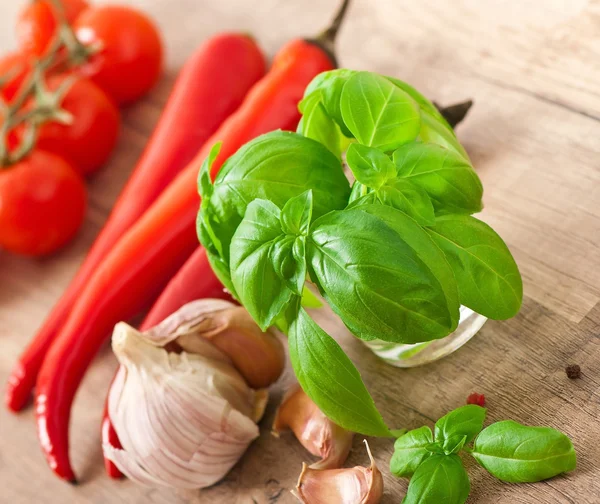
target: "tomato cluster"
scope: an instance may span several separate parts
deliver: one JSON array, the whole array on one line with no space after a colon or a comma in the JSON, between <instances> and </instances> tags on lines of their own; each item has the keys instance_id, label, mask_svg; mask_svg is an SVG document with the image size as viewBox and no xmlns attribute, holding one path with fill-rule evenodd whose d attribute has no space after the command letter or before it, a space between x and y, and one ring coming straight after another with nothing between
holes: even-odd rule
<instances>
[{"instance_id":1,"label":"tomato cluster","mask_svg":"<svg viewBox=\"0 0 600 504\"><path fill-rule=\"evenodd\" d=\"M1 143L0 172L0 248L26 255L39 256L54 252L73 237L83 222L86 204L86 188L82 177L92 174L104 165L116 145L120 123L119 106L131 104L147 93L159 78L162 64L162 44L158 30L146 15L127 6L91 6L84 0L37 0L31 2L21 11L16 27L19 50L0 58L0 98L3 105L0 110Z\"/></svg>"}]
</instances>

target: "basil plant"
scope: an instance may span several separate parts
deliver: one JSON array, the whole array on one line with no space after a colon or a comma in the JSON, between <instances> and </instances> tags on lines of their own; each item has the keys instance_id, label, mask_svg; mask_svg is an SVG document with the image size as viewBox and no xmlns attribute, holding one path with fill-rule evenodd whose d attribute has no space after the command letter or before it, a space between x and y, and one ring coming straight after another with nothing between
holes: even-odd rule
<instances>
[{"instance_id":1,"label":"basil plant","mask_svg":"<svg viewBox=\"0 0 600 504\"><path fill-rule=\"evenodd\" d=\"M213 184L209 174L220 147L216 145L200 171L199 186L202 202L198 220L198 235L220 280L263 329L275 324L288 334L291 363L303 389L330 419L347 429L367 435L391 435L355 367L336 342L318 326L304 308L310 301L305 283L313 282L327 302L356 338L411 344L445 337L457 328L461 304L491 319L505 319L516 315L522 302L522 283L518 268L503 240L486 224L471 216L482 209L482 184L450 126L432 103L404 82L368 72L341 69L320 74L311 82L299 107L303 115L296 133L273 131L248 143L226 161ZM344 160L356 181L351 185L344 171Z\"/></svg>"}]
</instances>

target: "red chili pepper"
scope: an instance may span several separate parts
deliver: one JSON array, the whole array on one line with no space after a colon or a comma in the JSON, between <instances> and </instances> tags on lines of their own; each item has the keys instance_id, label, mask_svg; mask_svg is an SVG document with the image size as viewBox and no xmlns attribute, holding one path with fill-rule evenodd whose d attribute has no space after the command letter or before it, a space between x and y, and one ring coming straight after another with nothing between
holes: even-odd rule
<instances>
[{"instance_id":1,"label":"red chili pepper","mask_svg":"<svg viewBox=\"0 0 600 504\"><path fill-rule=\"evenodd\" d=\"M196 184L199 167L214 143L222 142L221 152L213 164L213 177L224 161L248 141L264 133L278 129L294 130L300 118L297 106L308 83L318 74L334 67L330 53L314 42L295 40L286 45L277 56L269 73L255 85L238 111L229 118L199 153L194 161L173 181L160 197L109 253L81 293L67 321L44 361L37 383L36 407L38 434L49 465L60 477L70 481L76 480L68 458L68 425L73 398L88 366L116 323L130 318L141 310L168 281L197 246L195 223L199 202Z\"/></svg>"},{"instance_id":2,"label":"red chili pepper","mask_svg":"<svg viewBox=\"0 0 600 504\"><path fill-rule=\"evenodd\" d=\"M140 327L143 331L155 326L184 305L197 299L208 298L218 298L232 300L212 270L204 249L200 245L172 279L153 306ZM102 428L102 444L109 444L116 448L121 448L118 436L111 423L106 404L103 415ZM105 468L109 476L116 479L122 476L121 472L110 460L105 458Z\"/></svg>"},{"instance_id":3,"label":"red chili pepper","mask_svg":"<svg viewBox=\"0 0 600 504\"><path fill-rule=\"evenodd\" d=\"M249 89L265 74L265 61L260 49L249 36L238 34L223 34L210 39L200 47L183 67L170 97L145 151L131 177L122 192L108 220L74 279L20 358L9 377L5 398L7 406L14 411L19 411L25 406L32 392L38 373L48 349L66 320L86 284L115 243L138 219L182 169L192 160L202 145L217 129L224 120L239 107Z\"/></svg>"}]
</instances>

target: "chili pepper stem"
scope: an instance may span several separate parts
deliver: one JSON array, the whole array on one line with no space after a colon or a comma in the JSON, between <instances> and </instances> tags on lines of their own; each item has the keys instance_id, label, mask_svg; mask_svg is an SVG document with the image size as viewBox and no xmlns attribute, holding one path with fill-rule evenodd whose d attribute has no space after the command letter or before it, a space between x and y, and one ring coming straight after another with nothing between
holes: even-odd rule
<instances>
[{"instance_id":1,"label":"chili pepper stem","mask_svg":"<svg viewBox=\"0 0 600 504\"><path fill-rule=\"evenodd\" d=\"M319 34L316 38L307 41L317 45L327 54L335 65L337 68L337 60L335 54L335 41L340 28L350 4L350 0L343 0L342 3L329 27Z\"/></svg>"}]
</instances>

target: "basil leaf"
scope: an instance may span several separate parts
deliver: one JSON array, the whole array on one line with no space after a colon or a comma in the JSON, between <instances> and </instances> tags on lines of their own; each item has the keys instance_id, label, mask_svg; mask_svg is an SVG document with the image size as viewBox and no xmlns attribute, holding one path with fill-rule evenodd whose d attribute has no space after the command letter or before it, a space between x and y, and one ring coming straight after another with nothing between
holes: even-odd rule
<instances>
[{"instance_id":1,"label":"basil leaf","mask_svg":"<svg viewBox=\"0 0 600 504\"><path fill-rule=\"evenodd\" d=\"M481 211L483 188L478 176L466 159L443 147L429 143L411 143L400 148L394 152L393 158L396 165L399 177L407 179L413 184L425 190L430 197L437 214L451 213L464 214L469 214Z\"/></svg>"},{"instance_id":2,"label":"basil leaf","mask_svg":"<svg viewBox=\"0 0 600 504\"><path fill-rule=\"evenodd\" d=\"M405 343L416 343L446 336L457 327L459 310L458 296L452 272L443 255L424 230L412 219L398 210L382 205L363 205L327 214L313 223L307 244L307 257L310 276L334 311L338 314L353 334L363 339L376 339Z\"/></svg>"},{"instance_id":3,"label":"basil leaf","mask_svg":"<svg viewBox=\"0 0 600 504\"><path fill-rule=\"evenodd\" d=\"M429 196L424 190L417 186L406 180L398 178L390 181L378 191L378 198L381 203L395 208L404 212L417 221L420 225L425 226L435 224L435 216L433 204Z\"/></svg>"},{"instance_id":4,"label":"basil leaf","mask_svg":"<svg viewBox=\"0 0 600 504\"><path fill-rule=\"evenodd\" d=\"M213 145L207 157L203 162L198 177L198 185L199 193L202 198L210 198L213 191L213 185L210 174L212 166L220 151L223 142L219 142Z\"/></svg>"},{"instance_id":5,"label":"basil leaf","mask_svg":"<svg viewBox=\"0 0 600 504\"><path fill-rule=\"evenodd\" d=\"M431 200L428 195L424 190L407 180L399 178L396 178L389 181L378 190L375 191L357 181L353 186L350 197L350 206L353 207L368 204L373 204L377 203L395 208L402 211L414 219L422 226L430 226L435 224L435 215L433 206Z\"/></svg>"},{"instance_id":6,"label":"basil leaf","mask_svg":"<svg viewBox=\"0 0 600 504\"><path fill-rule=\"evenodd\" d=\"M209 262L213 271L219 280L235 299L239 299L232 283L228 265L223 260L219 251L215 245L218 241L213 235L209 233L210 227L209 229L203 220L203 213L199 212L197 220L197 230L200 243L204 246L206 251Z\"/></svg>"},{"instance_id":7,"label":"basil leaf","mask_svg":"<svg viewBox=\"0 0 600 504\"><path fill-rule=\"evenodd\" d=\"M209 219L211 228L222 244L224 261L228 264L231 239L242 219L249 203L258 198L272 201L280 208L291 198L311 189L313 193L313 216L317 218L335 209L344 208L347 204L350 191L349 184L343 172L341 163L327 148L315 141L294 133L276 131L261 136L246 144L225 162L215 181L213 193L206 205L210 207Z\"/></svg>"},{"instance_id":8,"label":"basil leaf","mask_svg":"<svg viewBox=\"0 0 600 504\"><path fill-rule=\"evenodd\" d=\"M402 502L404 504L464 504L470 492L470 480L458 455L451 455L433 455L427 459L418 467L410 481L407 494Z\"/></svg>"},{"instance_id":9,"label":"basil leaf","mask_svg":"<svg viewBox=\"0 0 600 504\"><path fill-rule=\"evenodd\" d=\"M435 440L443 442L455 436L466 436L465 444L471 442L483 428L483 423L485 419L486 409L476 405L466 405L452 411L439 419L435 425Z\"/></svg>"},{"instance_id":10,"label":"basil leaf","mask_svg":"<svg viewBox=\"0 0 600 504\"><path fill-rule=\"evenodd\" d=\"M307 308L315 309L322 308L323 304L321 300L305 285L303 288L301 302L302 307Z\"/></svg>"},{"instance_id":11,"label":"basil leaf","mask_svg":"<svg viewBox=\"0 0 600 504\"><path fill-rule=\"evenodd\" d=\"M292 365L299 382L303 389L325 415L337 424L348 430L366 435L381 436L390 436L390 433L355 367L335 340L325 333L310 317L302 307L291 326L289 333L289 349Z\"/></svg>"},{"instance_id":12,"label":"basil leaf","mask_svg":"<svg viewBox=\"0 0 600 504\"><path fill-rule=\"evenodd\" d=\"M437 218L435 226L427 230L445 255L453 270L458 286L460 302L478 313L492 319L507 319L517 314L522 303L523 287L518 267L503 240L486 224L471 216L450 215Z\"/></svg>"},{"instance_id":13,"label":"basil leaf","mask_svg":"<svg viewBox=\"0 0 600 504\"><path fill-rule=\"evenodd\" d=\"M423 95L414 88L405 82L393 77L386 76L385 78L404 91L416 102L417 102L421 110L427 113L442 125L448 128L452 133L453 131L451 127L435 105Z\"/></svg>"},{"instance_id":14,"label":"basil leaf","mask_svg":"<svg viewBox=\"0 0 600 504\"><path fill-rule=\"evenodd\" d=\"M467 436L465 435L456 434L449 437L444 440L442 444L442 449L445 455L449 455L453 453L459 453L467 442Z\"/></svg>"},{"instance_id":15,"label":"basil leaf","mask_svg":"<svg viewBox=\"0 0 600 504\"><path fill-rule=\"evenodd\" d=\"M541 481L576 468L576 454L570 439L562 433L549 427L533 427L525 426L513 421L501 421L491 425L481 432L475 441L474 448L472 454L479 464L500 480L513 483Z\"/></svg>"},{"instance_id":16,"label":"basil leaf","mask_svg":"<svg viewBox=\"0 0 600 504\"><path fill-rule=\"evenodd\" d=\"M464 148L458 140L453 130L449 128L446 121L443 123L439 120L437 115L434 115L427 111L421 110L421 128L419 134L419 138L424 142L436 144L442 147L446 148L469 162L469 157Z\"/></svg>"},{"instance_id":17,"label":"basil leaf","mask_svg":"<svg viewBox=\"0 0 600 504\"><path fill-rule=\"evenodd\" d=\"M342 115L340 105L342 89L350 77L357 73L356 71L347 69L337 69L323 72L313 79L305 91L305 97L313 95L319 95L324 108L327 113L338 125L342 134L347 137L351 137L352 134L345 124Z\"/></svg>"},{"instance_id":18,"label":"basil leaf","mask_svg":"<svg viewBox=\"0 0 600 504\"><path fill-rule=\"evenodd\" d=\"M343 121L353 135L360 143L386 151L391 151L406 143L414 140L420 132L420 118L419 107L410 96L383 77L367 72L358 72L348 79L343 87L341 95L341 110Z\"/></svg>"},{"instance_id":19,"label":"basil leaf","mask_svg":"<svg viewBox=\"0 0 600 504\"><path fill-rule=\"evenodd\" d=\"M284 205L281 214L281 225L284 232L291 235L307 235L312 216L313 204L313 194L311 189L297 196L292 198Z\"/></svg>"},{"instance_id":20,"label":"basil leaf","mask_svg":"<svg viewBox=\"0 0 600 504\"><path fill-rule=\"evenodd\" d=\"M281 257L275 253L276 261L272 260L277 247L285 247L286 242L293 243L293 238L287 237L282 233L279 208L270 201L258 199L248 205L245 216L232 238L230 271L232 282L241 302L263 331L267 329L292 300L293 292L286 285L280 274L281 268Z\"/></svg>"},{"instance_id":21,"label":"basil leaf","mask_svg":"<svg viewBox=\"0 0 600 504\"><path fill-rule=\"evenodd\" d=\"M445 453L443 449L442 444L441 442L435 442L428 445L427 445L425 449L429 452L433 454L439 454L444 455Z\"/></svg>"},{"instance_id":22,"label":"basil leaf","mask_svg":"<svg viewBox=\"0 0 600 504\"><path fill-rule=\"evenodd\" d=\"M269 251L269 258L276 274L294 294L301 296L305 282L307 269L305 258L305 237L300 237L286 236L274 241ZM267 299L262 302L267 302Z\"/></svg>"},{"instance_id":23,"label":"basil leaf","mask_svg":"<svg viewBox=\"0 0 600 504\"><path fill-rule=\"evenodd\" d=\"M319 91L308 96L300 103L299 108L303 115L298 125L297 132L308 138L313 139L326 146L336 157L341 158L343 138L339 125L328 115L322 102L322 97Z\"/></svg>"},{"instance_id":24,"label":"basil leaf","mask_svg":"<svg viewBox=\"0 0 600 504\"><path fill-rule=\"evenodd\" d=\"M351 144L346 153L346 161L356 179L361 183L373 189L377 190L390 179L396 177L396 169L394 164L388 156L380 150L360 144Z\"/></svg>"},{"instance_id":25,"label":"basil leaf","mask_svg":"<svg viewBox=\"0 0 600 504\"><path fill-rule=\"evenodd\" d=\"M424 426L418 429L412 430L397 439L394 445L394 453L390 462L390 472L397 477L410 477L424 460L431 456L431 452L425 448L433 442L433 435L429 427Z\"/></svg>"}]
</instances>

